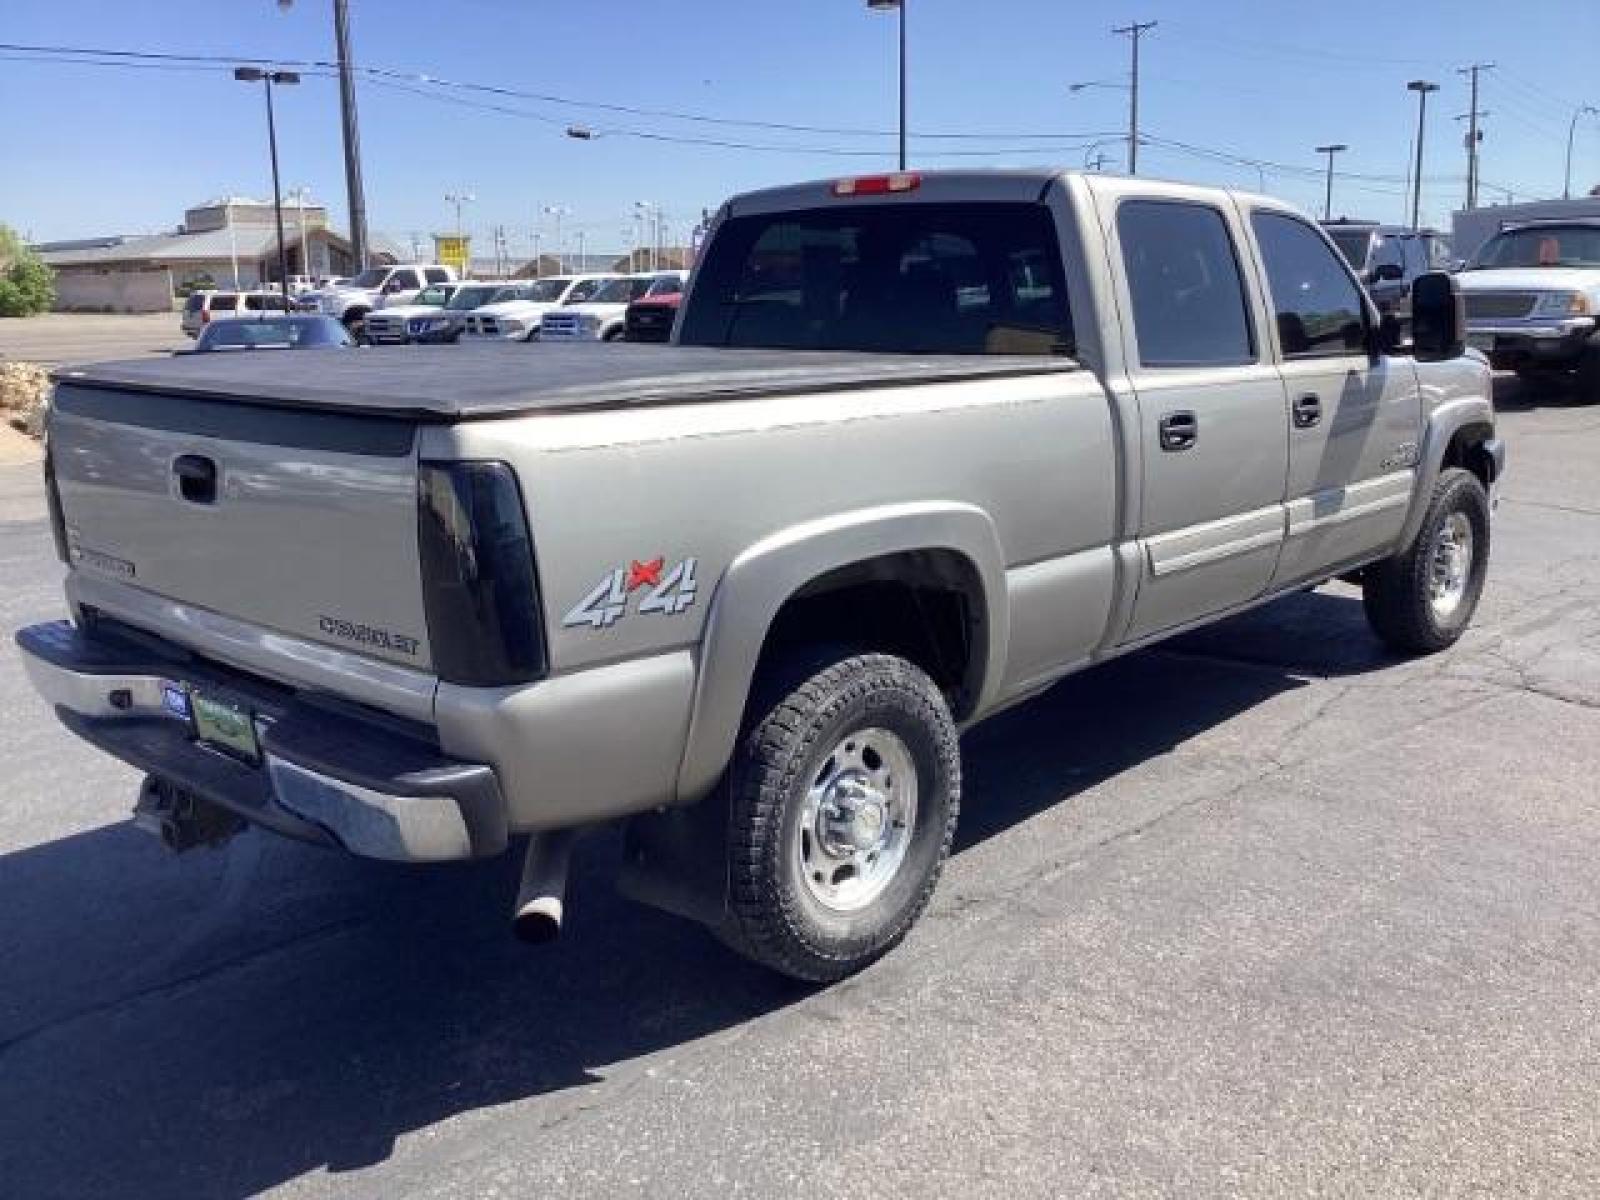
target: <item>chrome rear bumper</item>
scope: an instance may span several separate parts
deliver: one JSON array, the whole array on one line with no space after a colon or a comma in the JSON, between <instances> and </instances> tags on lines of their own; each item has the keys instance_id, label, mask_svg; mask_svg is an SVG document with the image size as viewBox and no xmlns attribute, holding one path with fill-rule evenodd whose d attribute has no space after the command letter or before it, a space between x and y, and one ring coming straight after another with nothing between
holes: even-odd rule
<instances>
[{"instance_id":1,"label":"chrome rear bumper","mask_svg":"<svg viewBox=\"0 0 1600 1200\"><path fill-rule=\"evenodd\" d=\"M16 636L31 683L72 731L108 753L233 812L251 822L300 840L339 847L362 856L404 862L437 862L482 857L502 851L508 841L505 806L492 768L445 757L419 729L373 713L311 701L292 691L177 651L170 655L112 632L86 632L64 621L25 628ZM255 715L261 763L246 762L196 740L189 716L168 703L173 689L193 690L237 704Z\"/></svg>"}]
</instances>

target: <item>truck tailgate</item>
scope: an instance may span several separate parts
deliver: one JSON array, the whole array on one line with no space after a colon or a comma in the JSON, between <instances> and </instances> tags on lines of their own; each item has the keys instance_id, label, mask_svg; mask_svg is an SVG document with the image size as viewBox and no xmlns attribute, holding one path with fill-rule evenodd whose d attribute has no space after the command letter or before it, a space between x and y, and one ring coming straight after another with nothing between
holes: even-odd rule
<instances>
[{"instance_id":1,"label":"truck tailgate","mask_svg":"<svg viewBox=\"0 0 1600 1200\"><path fill-rule=\"evenodd\" d=\"M285 410L151 392L132 392L61 381L48 430L73 569L301 639L424 670L430 663L418 551L416 429L409 421L335 413ZM183 641L181 629L164 632Z\"/></svg>"}]
</instances>

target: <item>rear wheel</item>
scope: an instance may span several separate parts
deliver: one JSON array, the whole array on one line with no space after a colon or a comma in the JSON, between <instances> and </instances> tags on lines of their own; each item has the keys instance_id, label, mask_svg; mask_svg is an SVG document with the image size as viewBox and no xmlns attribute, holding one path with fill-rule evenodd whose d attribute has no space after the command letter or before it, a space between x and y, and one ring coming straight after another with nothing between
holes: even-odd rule
<instances>
[{"instance_id":1,"label":"rear wheel","mask_svg":"<svg viewBox=\"0 0 1600 1200\"><path fill-rule=\"evenodd\" d=\"M753 716L733 764L729 873L733 921L723 936L742 953L786 975L816 983L837 980L868 965L903 939L930 899L949 849L959 811L960 767L955 725L943 697L929 676L904 659L867 653L844 658L790 686Z\"/></svg>"},{"instance_id":2,"label":"rear wheel","mask_svg":"<svg viewBox=\"0 0 1600 1200\"><path fill-rule=\"evenodd\" d=\"M1409 653L1432 653L1448 647L1461 637L1474 614L1485 581L1490 547L1489 499L1482 483L1466 469L1450 468L1439 476L1418 536L1405 551L1366 569L1363 575L1364 607L1371 627L1391 647Z\"/></svg>"}]
</instances>

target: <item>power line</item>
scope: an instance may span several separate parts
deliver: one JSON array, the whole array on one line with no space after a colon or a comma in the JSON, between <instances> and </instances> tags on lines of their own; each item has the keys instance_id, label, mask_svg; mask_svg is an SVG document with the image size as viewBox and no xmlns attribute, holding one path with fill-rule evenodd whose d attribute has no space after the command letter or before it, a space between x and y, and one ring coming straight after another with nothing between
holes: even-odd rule
<instances>
[{"instance_id":1,"label":"power line","mask_svg":"<svg viewBox=\"0 0 1600 1200\"><path fill-rule=\"evenodd\" d=\"M364 66L353 69L366 78L465 91L568 107L723 126L862 137L898 137L898 130L832 126L724 117L707 114L576 99L557 95L380 67ZM0 43L0 51L20 51L51 55L95 56L99 58L139 60L232 65L247 63L336 72L339 64L324 60L263 58L249 55L218 55ZM1000 137L1021 140L1056 140L1065 137L1109 136L1107 132L1082 133L998 131L914 132L912 138L931 140L993 140Z\"/></svg>"}]
</instances>

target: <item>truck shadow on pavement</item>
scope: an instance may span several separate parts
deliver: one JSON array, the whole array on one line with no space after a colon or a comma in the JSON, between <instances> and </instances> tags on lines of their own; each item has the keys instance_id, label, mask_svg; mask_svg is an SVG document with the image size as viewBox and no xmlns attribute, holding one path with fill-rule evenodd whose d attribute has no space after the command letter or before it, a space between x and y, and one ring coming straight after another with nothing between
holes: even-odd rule
<instances>
[{"instance_id":1,"label":"truck shadow on pavement","mask_svg":"<svg viewBox=\"0 0 1600 1200\"><path fill-rule=\"evenodd\" d=\"M511 939L506 923L518 865L515 859L423 871L365 863L248 832L224 850L171 859L148 837L120 823L0 858L0 1179L14 1196L248 1196L320 1171L347 1172L390 1159L411 1180L468 1155L539 1155L544 1134L595 1102L588 1084L640 1075L643 1054L671 1059L697 1040L737 1028L810 994L736 958L696 926L626 902L609 887L618 839L595 838L578 861L567 936L553 947L531 951ZM966 817L958 850L982 841L1316 676L1358 673L1386 663L1348 590L1312 592L1067 681L1042 698L988 723L969 738ZM512 1121L490 1118L433 1131L445 1119L539 1096Z\"/></svg>"}]
</instances>

